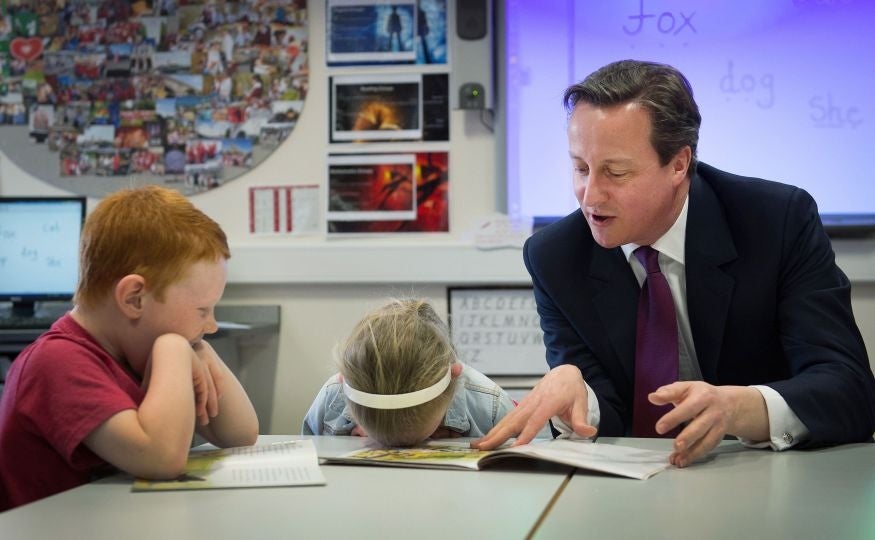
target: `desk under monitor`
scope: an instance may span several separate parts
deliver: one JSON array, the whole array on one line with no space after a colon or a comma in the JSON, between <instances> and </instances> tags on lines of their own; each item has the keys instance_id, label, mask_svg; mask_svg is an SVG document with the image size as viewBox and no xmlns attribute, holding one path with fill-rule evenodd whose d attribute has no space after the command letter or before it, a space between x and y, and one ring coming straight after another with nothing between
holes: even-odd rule
<instances>
[{"instance_id":1,"label":"desk under monitor","mask_svg":"<svg viewBox=\"0 0 875 540\"><path fill-rule=\"evenodd\" d=\"M0 328L0 356L8 356L11 360L16 356L29 344L36 340L48 328L40 329L34 329L20 328L16 329L10 328Z\"/></svg>"},{"instance_id":2,"label":"desk under monitor","mask_svg":"<svg viewBox=\"0 0 875 540\"><path fill-rule=\"evenodd\" d=\"M68 302L47 302L41 304L38 312L31 317L17 317L13 315L9 303L0 303L0 356L6 356L11 360L50 327L53 322L59 318L73 306Z\"/></svg>"},{"instance_id":3,"label":"desk under monitor","mask_svg":"<svg viewBox=\"0 0 875 540\"><path fill-rule=\"evenodd\" d=\"M262 425L269 426L272 412L275 375L278 357L278 344L280 321L280 307L276 305L221 305L216 305L215 312L219 327L218 331L207 338L242 384L250 396ZM37 315L47 321L38 328L17 327L13 324L4 326L3 321L10 317L9 305L0 304L0 394L3 390L5 371L19 353L49 328L52 322L60 317L73 306L69 303L58 302L42 304Z\"/></svg>"},{"instance_id":4,"label":"desk under monitor","mask_svg":"<svg viewBox=\"0 0 875 540\"><path fill-rule=\"evenodd\" d=\"M630 538L634 539L667 538L809 538L854 539L875 537L875 444L861 444L810 451L775 452L744 449L738 442L726 441L710 458L687 469L670 468L644 481L570 470L564 467L539 467L532 463L473 472L339 465L323 465L326 486L140 493L131 493L131 477L118 475L0 514L0 538L117 538L136 539L169 538L219 540L229 538L414 538L418 540L456 538ZM364 440L353 437L313 437L320 455L332 455L361 446ZM667 450L668 439L605 439L600 442ZM297 438L292 436L262 436L260 442Z\"/></svg>"},{"instance_id":5,"label":"desk under monitor","mask_svg":"<svg viewBox=\"0 0 875 540\"><path fill-rule=\"evenodd\" d=\"M58 319L74 306L68 302L57 302L42 306L36 317L18 318L12 315L8 305L0 305L0 356L9 355L13 358L28 345L34 341ZM218 331L206 339L217 339L225 337L239 337L247 334L253 335L267 331L276 331L279 323L279 313L278 308L267 306L227 306L221 305L216 307Z\"/></svg>"}]
</instances>

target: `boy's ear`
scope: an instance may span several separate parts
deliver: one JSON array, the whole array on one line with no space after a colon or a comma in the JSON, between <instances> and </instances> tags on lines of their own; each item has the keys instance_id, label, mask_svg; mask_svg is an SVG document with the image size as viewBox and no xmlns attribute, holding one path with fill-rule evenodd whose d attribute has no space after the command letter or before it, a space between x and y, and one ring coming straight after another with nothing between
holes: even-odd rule
<instances>
[{"instance_id":1,"label":"boy's ear","mask_svg":"<svg viewBox=\"0 0 875 540\"><path fill-rule=\"evenodd\" d=\"M145 291L145 280L142 276L135 274L130 274L123 277L116 285L114 291L114 297L116 304L125 316L131 319L137 319L141 317L143 311Z\"/></svg>"},{"instance_id":2,"label":"boy's ear","mask_svg":"<svg viewBox=\"0 0 875 540\"><path fill-rule=\"evenodd\" d=\"M454 379L458 377L461 373L463 368L462 364L458 362L456 362L452 364L451 369L451 377Z\"/></svg>"}]
</instances>

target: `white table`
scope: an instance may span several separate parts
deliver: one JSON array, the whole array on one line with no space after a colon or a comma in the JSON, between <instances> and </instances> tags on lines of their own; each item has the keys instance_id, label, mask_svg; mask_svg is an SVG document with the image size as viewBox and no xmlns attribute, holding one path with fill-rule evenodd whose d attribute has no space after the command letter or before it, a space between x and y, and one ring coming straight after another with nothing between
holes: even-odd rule
<instances>
[{"instance_id":1,"label":"white table","mask_svg":"<svg viewBox=\"0 0 875 540\"><path fill-rule=\"evenodd\" d=\"M535 538L629 538L635 540L666 538L677 540L689 538L852 539L875 538L875 444L861 444L810 451L773 452L746 449L736 442L726 441L709 458L687 469L670 468L645 481L614 477L566 468L524 463L477 472L338 465L322 466L327 486L131 493L131 477L118 475L0 514L0 538L5 539L220 539L233 538L411 538L422 540L433 538L522 539L533 533ZM354 437L312 437L321 456L334 455L360 447L364 441ZM603 439L599 442L667 450L671 441L654 439ZM260 443L297 438L292 436L261 436Z\"/></svg>"},{"instance_id":2,"label":"white table","mask_svg":"<svg viewBox=\"0 0 875 540\"><path fill-rule=\"evenodd\" d=\"M433 538L523 538L528 534L572 469L567 467L537 467L526 464L524 468L482 472L428 470L370 466L325 465L322 469L327 482L326 486L131 493L131 477L118 475L0 514L0 539L139 539L338 538L411 538L422 540ZM320 455L346 452L362 446L363 439L352 437L313 437ZM289 436L262 436L259 442L301 438Z\"/></svg>"},{"instance_id":3,"label":"white table","mask_svg":"<svg viewBox=\"0 0 875 540\"><path fill-rule=\"evenodd\" d=\"M875 444L858 444L824 449L777 452L746 449L737 442L726 441L704 461L685 469L671 468L643 482L620 481L615 478L577 472L538 528L535 538L567 538L592 531L594 538L665 539L675 540L692 539L875 539ZM602 442L657 449L668 449L671 441L655 439L614 439L602 438Z\"/></svg>"}]
</instances>

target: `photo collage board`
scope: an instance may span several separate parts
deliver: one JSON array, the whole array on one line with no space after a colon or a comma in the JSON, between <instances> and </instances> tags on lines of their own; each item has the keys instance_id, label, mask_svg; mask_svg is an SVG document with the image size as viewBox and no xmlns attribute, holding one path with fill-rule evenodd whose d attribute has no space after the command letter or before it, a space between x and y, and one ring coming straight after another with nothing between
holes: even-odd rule
<instances>
[{"instance_id":1,"label":"photo collage board","mask_svg":"<svg viewBox=\"0 0 875 540\"><path fill-rule=\"evenodd\" d=\"M98 197L130 184L132 179L171 186L188 195L214 188L248 171L263 160L293 131L309 90L307 0L0 0L0 147L9 158L36 177L75 193Z\"/></svg>"},{"instance_id":2,"label":"photo collage board","mask_svg":"<svg viewBox=\"0 0 875 540\"><path fill-rule=\"evenodd\" d=\"M326 232L330 235L359 235L416 232L438 233L449 231L449 84L447 28L447 0L326 0L326 57L329 79L329 155L327 161Z\"/></svg>"}]
</instances>

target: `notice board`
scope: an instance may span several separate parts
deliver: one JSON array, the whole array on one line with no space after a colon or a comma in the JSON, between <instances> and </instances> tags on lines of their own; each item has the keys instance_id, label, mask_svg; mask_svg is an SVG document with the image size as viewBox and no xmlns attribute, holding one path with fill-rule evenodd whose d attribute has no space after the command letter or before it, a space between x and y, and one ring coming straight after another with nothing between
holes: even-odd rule
<instances>
[{"instance_id":1,"label":"notice board","mask_svg":"<svg viewBox=\"0 0 875 540\"><path fill-rule=\"evenodd\" d=\"M545 348L532 287L503 287L448 287L448 304L450 332L460 360L489 376L512 375L540 375L546 372Z\"/></svg>"}]
</instances>

